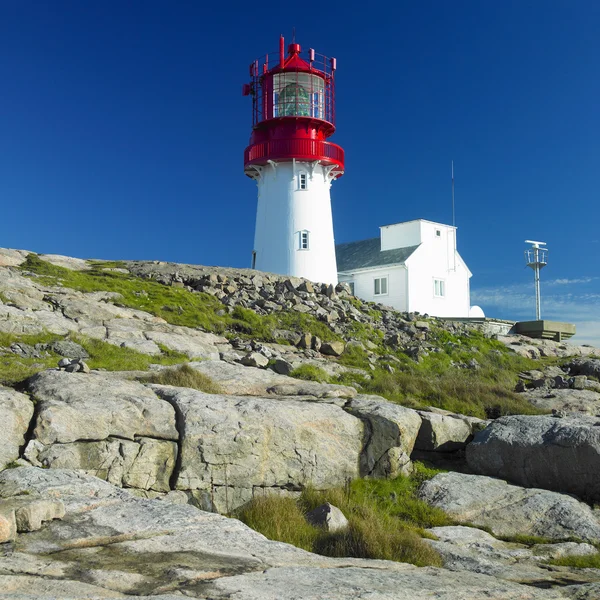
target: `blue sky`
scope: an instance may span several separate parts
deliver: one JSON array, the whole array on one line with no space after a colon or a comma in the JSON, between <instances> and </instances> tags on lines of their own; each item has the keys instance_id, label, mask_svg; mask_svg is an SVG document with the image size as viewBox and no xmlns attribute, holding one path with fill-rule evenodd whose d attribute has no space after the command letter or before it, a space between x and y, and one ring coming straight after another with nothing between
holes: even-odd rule
<instances>
[{"instance_id":1,"label":"blue sky","mask_svg":"<svg viewBox=\"0 0 600 600\"><path fill-rule=\"evenodd\" d=\"M542 273L543 317L576 322L580 341L600 344L600 197L597 177L600 173L600 3L595 0L372 2L334 4L157 2L24 1L0 3L0 75L2 82L0 152L1 246L84 257L158 259L201 264L249 266L256 204L256 185L243 175L242 155L250 134L250 99L241 97L241 85L248 80L248 65L255 57L276 49L280 32L289 37L294 26L299 44L337 58L337 131L333 140L346 150L346 174L332 188L336 242L376 237L380 225L417 218L451 222L450 161L455 160L458 248L472 271L472 297L492 317L534 319L533 273L524 267L525 238L547 241L551 260Z\"/></svg>"}]
</instances>

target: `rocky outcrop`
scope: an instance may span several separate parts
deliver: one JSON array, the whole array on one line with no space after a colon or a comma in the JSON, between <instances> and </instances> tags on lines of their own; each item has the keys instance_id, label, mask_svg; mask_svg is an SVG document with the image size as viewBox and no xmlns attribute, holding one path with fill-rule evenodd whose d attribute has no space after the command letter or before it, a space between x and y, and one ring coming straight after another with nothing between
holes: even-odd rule
<instances>
[{"instance_id":1,"label":"rocky outcrop","mask_svg":"<svg viewBox=\"0 0 600 600\"><path fill-rule=\"evenodd\" d=\"M432 506L442 509L458 522L489 528L495 535L506 536L527 535L559 540L573 538L596 543L600 541L600 521L589 506L570 496L540 489L529 489L511 485L501 480L482 476L457 473L441 473L423 484L418 495Z\"/></svg>"},{"instance_id":2,"label":"rocky outcrop","mask_svg":"<svg viewBox=\"0 0 600 600\"><path fill-rule=\"evenodd\" d=\"M95 441L115 437L130 440L140 436L164 440L178 440L174 409L159 398L148 388L140 383L104 377L101 373L82 374L48 370L31 377L26 383L26 388L38 404L39 408L34 433L34 438L43 444L64 443L91 440Z\"/></svg>"},{"instance_id":3,"label":"rocky outcrop","mask_svg":"<svg viewBox=\"0 0 600 600\"><path fill-rule=\"evenodd\" d=\"M361 421L334 405L299 401L291 399L274 399L204 394L195 390L153 385L151 389L174 406L178 415L182 432L180 467L175 484L177 489L191 491L198 504L207 509L227 512L251 499L253 495L267 489L274 491L299 491L309 483L320 489L344 484L346 480L359 476L359 460L362 447L363 429Z\"/></svg>"},{"instance_id":4,"label":"rocky outcrop","mask_svg":"<svg viewBox=\"0 0 600 600\"><path fill-rule=\"evenodd\" d=\"M547 357L556 357L561 358L577 356L581 357L594 356L600 356L600 349L588 345L578 346L566 343L543 339L534 339L521 335L511 335L503 336L501 335L496 338L517 354L526 358L537 359Z\"/></svg>"},{"instance_id":5,"label":"rocky outcrop","mask_svg":"<svg viewBox=\"0 0 600 600\"><path fill-rule=\"evenodd\" d=\"M278 374L273 371L220 361L189 362L189 366L207 376L220 386L224 393L234 395L265 396L273 395L278 396L305 396L317 398L350 398L356 396L357 392L354 388L347 386L314 382L301 380Z\"/></svg>"},{"instance_id":6,"label":"rocky outcrop","mask_svg":"<svg viewBox=\"0 0 600 600\"><path fill-rule=\"evenodd\" d=\"M385 477L411 472L410 457L422 420L416 411L389 402L377 396L356 396L355 388L293 379L271 371L218 361L190 364L220 385L226 394L208 394L192 389L147 384L127 379L124 373L78 373L52 369L38 373L23 384L31 397L10 390L5 396L12 401L2 409L18 426L6 459L26 461L37 467L80 470L151 499L177 489L206 510L228 512L260 493L296 494L309 484L320 490L343 485L350 479L365 475Z\"/></svg>"},{"instance_id":7,"label":"rocky outcrop","mask_svg":"<svg viewBox=\"0 0 600 600\"><path fill-rule=\"evenodd\" d=\"M5 267L12 267L21 265L26 259L29 252L22 250L16 250L4 248L0 248L0 266Z\"/></svg>"},{"instance_id":8,"label":"rocky outcrop","mask_svg":"<svg viewBox=\"0 0 600 600\"><path fill-rule=\"evenodd\" d=\"M571 374L576 376L581 375L594 377L596 380L600 380L600 358L588 358L586 359L575 359L567 364Z\"/></svg>"},{"instance_id":9,"label":"rocky outcrop","mask_svg":"<svg viewBox=\"0 0 600 600\"><path fill-rule=\"evenodd\" d=\"M600 414L600 383L587 377L594 374L595 363L600 363L597 359L575 359L561 368L553 365L544 367L543 370L531 370L520 373L516 391L520 393L520 397L525 399L538 409L548 412L575 413L594 415Z\"/></svg>"},{"instance_id":10,"label":"rocky outcrop","mask_svg":"<svg viewBox=\"0 0 600 600\"><path fill-rule=\"evenodd\" d=\"M60 371L45 371L28 380L27 389L36 401L38 408L32 436L25 449L24 457L34 465L55 468L79 469L107 480L116 485L166 492L170 489L169 483L175 466L179 434L177 429L174 409L140 383L108 378L99 373L83 374Z\"/></svg>"},{"instance_id":11,"label":"rocky outcrop","mask_svg":"<svg viewBox=\"0 0 600 600\"><path fill-rule=\"evenodd\" d=\"M371 598L413 600L435 597L441 600L469 600L480 597L496 600L530 600L563 598L559 591L538 589L480 574L465 572L458 573L438 568L418 568L406 564L355 559L336 559L315 555L285 544L270 541L236 520L201 511L191 506L133 498L125 492L95 478L71 471L19 468L0 473L0 495L6 498L26 491L32 496L53 496L64 504L66 512L62 520L52 522L38 531L18 535L18 545L5 549L0 560L0 583L3 595L31 600L90 598L149 597L159 600L174 600L183 596L208 600L283 598L302 600L329 598L356 600Z\"/></svg>"},{"instance_id":12,"label":"rocky outcrop","mask_svg":"<svg viewBox=\"0 0 600 600\"><path fill-rule=\"evenodd\" d=\"M219 359L219 345L228 343L223 337L189 328L169 324L163 319L142 311L115 305L121 296L113 292L82 293L72 289L63 289L43 286L15 271L0 268L0 287L6 302L0 304L0 332L19 334L39 334L47 331L59 335L76 333L152 355L160 354L162 346L174 351L183 353L192 359Z\"/></svg>"},{"instance_id":13,"label":"rocky outcrop","mask_svg":"<svg viewBox=\"0 0 600 600\"><path fill-rule=\"evenodd\" d=\"M0 421L2 429L0 436L0 470L4 468L10 463L19 458L20 452L20 448L25 442L25 435L27 431L34 412L34 406L31 400L25 395L8 388L0 387Z\"/></svg>"},{"instance_id":14,"label":"rocky outcrop","mask_svg":"<svg viewBox=\"0 0 600 600\"><path fill-rule=\"evenodd\" d=\"M380 397L362 395L352 399L345 408L353 415L361 419L365 424L366 439L361 457L361 476L394 477L403 474L408 474L412 468L410 456L415 444L421 423L421 419L416 411L391 403Z\"/></svg>"},{"instance_id":15,"label":"rocky outcrop","mask_svg":"<svg viewBox=\"0 0 600 600\"><path fill-rule=\"evenodd\" d=\"M486 426L487 422L476 418L452 413L438 409L431 408L430 410L418 410L422 420L422 424L416 441L415 448L420 451L427 452L453 452L464 448L473 438L474 433L481 430Z\"/></svg>"},{"instance_id":16,"label":"rocky outcrop","mask_svg":"<svg viewBox=\"0 0 600 600\"><path fill-rule=\"evenodd\" d=\"M473 573L456 573L433 568L421 569L405 565L401 569L389 570L376 568L368 569L353 567L341 569L280 568L268 569L261 573L247 574L218 579L206 586L209 591L203 598L214 600L263 600L267 598L293 598L299 600L317 600L324 598L339 600L423 600L433 598L440 600L472 600L479 597L488 600L529 600L562 598L558 591L542 590Z\"/></svg>"},{"instance_id":17,"label":"rocky outcrop","mask_svg":"<svg viewBox=\"0 0 600 600\"><path fill-rule=\"evenodd\" d=\"M600 580L600 571L594 574L591 569L584 573L579 570L563 567L549 566L546 561L563 557L594 555L597 551L593 544L568 542L549 544L536 544L532 546L511 542L500 541L487 532L471 527L459 526L433 527L427 531L437 538L426 541L442 556L445 568L455 571L465 571L486 574L505 580L515 581L541 587L562 586L568 583L581 585Z\"/></svg>"},{"instance_id":18,"label":"rocky outcrop","mask_svg":"<svg viewBox=\"0 0 600 600\"><path fill-rule=\"evenodd\" d=\"M561 418L549 416L507 416L494 421L484 430L477 434L466 450L468 466L476 473L501 478L525 487L536 487L573 494L585 499L595 501L600 500L600 480L597 475L600 468L600 419L581 415Z\"/></svg>"},{"instance_id":19,"label":"rocky outcrop","mask_svg":"<svg viewBox=\"0 0 600 600\"><path fill-rule=\"evenodd\" d=\"M592 416L600 415L600 393L590 389L576 390L578 389L565 389L539 388L526 391L519 394L522 398L526 399L531 405L543 411L552 412L569 413L582 414Z\"/></svg>"}]
</instances>

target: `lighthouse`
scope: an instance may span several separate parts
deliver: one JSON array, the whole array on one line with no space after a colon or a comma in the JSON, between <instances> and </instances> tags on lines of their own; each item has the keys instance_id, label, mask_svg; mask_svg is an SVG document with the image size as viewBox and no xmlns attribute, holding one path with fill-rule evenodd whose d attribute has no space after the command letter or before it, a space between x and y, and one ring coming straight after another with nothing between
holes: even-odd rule
<instances>
[{"instance_id":1,"label":"lighthouse","mask_svg":"<svg viewBox=\"0 0 600 600\"><path fill-rule=\"evenodd\" d=\"M323 283L337 283L337 273L330 192L332 182L344 173L344 153L341 147L326 140L335 132L335 95L334 78L337 60L316 54L312 48L303 53L298 43L289 44L286 55L284 39L281 35L279 52L268 54L250 64L250 83L243 86L243 94L252 97L252 131L249 144L244 153L244 173L257 182L258 197L252 268L273 273L296 276Z\"/></svg>"}]
</instances>

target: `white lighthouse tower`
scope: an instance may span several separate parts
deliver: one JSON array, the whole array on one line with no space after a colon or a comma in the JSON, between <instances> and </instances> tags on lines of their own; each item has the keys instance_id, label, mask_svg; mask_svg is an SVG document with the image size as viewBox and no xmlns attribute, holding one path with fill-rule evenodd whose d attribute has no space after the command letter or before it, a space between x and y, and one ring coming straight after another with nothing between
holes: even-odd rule
<instances>
[{"instance_id":1,"label":"white lighthouse tower","mask_svg":"<svg viewBox=\"0 0 600 600\"><path fill-rule=\"evenodd\" d=\"M258 201L252 267L264 271L301 277L320 282L337 284L337 273L330 194L331 182L344 173L344 153L342 148L326 140L334 133L334 76L337 60L318 55L311 48L306 54L306 60L302 58L300 44L289 44L286 58L283 35L275 64L269 65L269 54L250 65L251 83L244 85L244 94L253 97L253 128L250 141L244 156L245 173L258 183Z\"/></svg>"}]
</instances>

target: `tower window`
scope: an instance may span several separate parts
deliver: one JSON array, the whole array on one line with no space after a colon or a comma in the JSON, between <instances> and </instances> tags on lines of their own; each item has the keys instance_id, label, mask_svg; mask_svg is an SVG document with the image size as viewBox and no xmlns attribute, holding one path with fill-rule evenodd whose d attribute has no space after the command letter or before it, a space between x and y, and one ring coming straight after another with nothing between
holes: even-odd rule
<instances>
[{"instance_id":1,"label":"tower window","mask_svg":"<svg viewBox=\"0 0 600 600\"><path fill-rule=\"evenodd\" d=\"M445 281L443 280L438 279L434 279L434 296L439 297L444 297L445 295Z\"/></svg>"},{"instance_id":2,"label":"tower window","mask_svg":"<svg viewBox=\"0 0 600 600\"><path fill-rule=\"evenodd\" d=\"M256 251L252 251L252 255L251 268L254 269L255 269L256 261Z\"/></svg>"},{"instance_id":3,"label":"tower window","mask_svg":"<svg viewBox=\"0 0 600 600\"><path fill-rule=\"evenodd\" d=\"M436 229L435 231L435 235L437 238L441 238L441 231L440 229Z\"/></svg>"},{"instance_id":4,"label":"tower window","mask_svg":"<svg viewBox=\"0 0 600 600\"><path fill-rule=\"evenodd\" d=\"M307 190L308 186L308 180L307 173L303 172L300 172L298 178L298 186L300 190Z\"/></svg>"},{"instance_id":5,"label":"tower window","mask_svg":"<svg viewBox=\"0 0 600 600\"><path fill-rule=\"evenodd\" d=\"M305 230L299 232L299 236L298 249L301 250L308 250L309 248L309 231Z\"/></svg>"},{"instance_id":6,"label":"tower window","mask_svg":"<svg viewBox=\"0 0 600 600\"><path fill-rule=\"evenodd\" d=\"M374 278L374 296L381 295L387 295L388 291L388 277L383 277L379 278Z\"/></svg>"}]
</instances>

